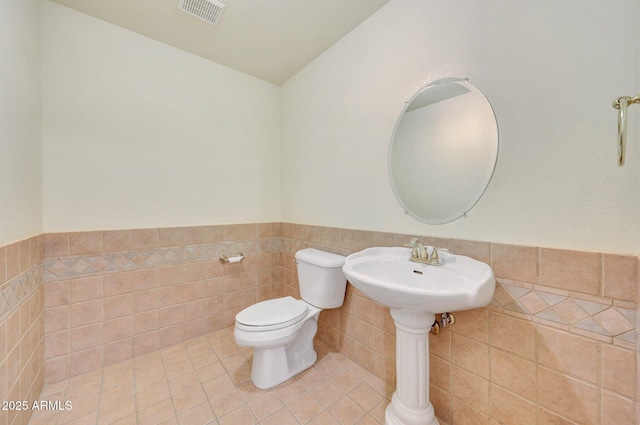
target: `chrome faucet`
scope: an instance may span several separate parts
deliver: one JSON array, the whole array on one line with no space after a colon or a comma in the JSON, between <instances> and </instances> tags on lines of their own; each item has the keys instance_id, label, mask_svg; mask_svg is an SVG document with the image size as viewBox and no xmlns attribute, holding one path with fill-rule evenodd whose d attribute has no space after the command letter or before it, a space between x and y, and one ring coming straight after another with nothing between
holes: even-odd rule
<instances>
[{"instance_id":1,"label":"chrome faucet","mask_svg":"<svg viewBox=\"0 0 640 425\"><path fill-rule=\"evenodd\" d=\"M427 248L420 242L418 238L412 238L410 242L407 246L412 248L411 256L408 260L436 266L442 265L438 253L438 248L434 246L432 249L431 255L429 255Z\"/></svg>"}]
</instances>

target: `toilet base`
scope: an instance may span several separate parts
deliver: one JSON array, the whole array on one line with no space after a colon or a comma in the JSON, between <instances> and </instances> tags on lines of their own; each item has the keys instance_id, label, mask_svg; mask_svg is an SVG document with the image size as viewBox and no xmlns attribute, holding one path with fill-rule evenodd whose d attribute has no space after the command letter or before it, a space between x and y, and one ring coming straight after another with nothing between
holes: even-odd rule
<instances>
[{"instance_id":1,"label":"toilet base","mask_svg":"<svg viewBox=\"0 0 640 425\"><path fill-rule=\"evenodd\" d=\"M261 389L266 389L271 388L289 379L312 366L317 361L317 354L314 349L313 344L313 339L317 331L317 316L307 320L300 330L297 339L289 345L271 348L254 348L251 375L251 379L255 386Z\"/></svg>"}]
</instances>

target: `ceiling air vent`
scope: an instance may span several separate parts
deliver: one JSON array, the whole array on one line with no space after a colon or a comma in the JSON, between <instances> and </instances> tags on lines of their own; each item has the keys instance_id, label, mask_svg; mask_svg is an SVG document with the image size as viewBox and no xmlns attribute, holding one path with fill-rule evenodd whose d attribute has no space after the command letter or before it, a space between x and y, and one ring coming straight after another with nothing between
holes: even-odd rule
<instances>
[{"instance_id":1,"label":"ceiling air vent","mask_svg":"<svg viewBox=\"0 0 640 425\"><path fill-rule=\"evenodd\" d=\"M178 0L178 8L188 13L214 25L218 23L227 5L215 0Z\"/></svg>"}]
</instances>

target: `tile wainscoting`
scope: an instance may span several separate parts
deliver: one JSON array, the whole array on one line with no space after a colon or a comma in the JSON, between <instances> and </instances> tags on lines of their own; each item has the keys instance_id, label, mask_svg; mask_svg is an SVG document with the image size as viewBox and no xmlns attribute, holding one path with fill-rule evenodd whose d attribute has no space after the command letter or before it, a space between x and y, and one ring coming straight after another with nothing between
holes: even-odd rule
<instances>
[{"instance_id":1,"label":"tile wainscoting","mask_svg":"<svg viewBox=\"0 0 640 425\"><path fill-rule=\"evenodd\" d=\"M45 288L45 382L54 382L78 375L221 329L234 323L235 314L248 305L272 297L274 285L281 281L279 223L255 224L46 234L44 270ZM222 255L231 256L242 252L246 259L240 263L224 265L217 259Z\"/></svg>"},{"instance_id":2,"label":"tile wainscoting","mask_svg":"<svg viewBox=\"0 0 640 425\"><path fill-rule=\"evenodd\" d=\"M0 424L26 424L30 415L32 403L39 397L44 381L44 317L43 313L44 289L42 275L42 262L44 251L44 240L42 236L37 236L0 248L0 402L28 402L27 409L16 409L17 406L0 406Z\"/></svg>"},{"instance_id":3,"label":"tile wainscoting","mask_svg":"<svg viewBox=\"0 0 640 425\"><path fill-rule=\"evenodd\" d=\"M253 224L49 234L0 248L0 304L2 347L0 389L4 397L37 398L43 381L56 382L230 326L237 311L257 301L287 295L299 296L294 255L299 248L314 247L346 255L367 247L402 245L415 236L285 223ZM637 257L424 237L424 244L442 246L492 265L499 285L490 307L457 313L457 324L430 338L431 397L439 417L451 424L589 424L636 423L636 327L640 261ZM322 311L317 338L393 386L395 378L395 328L387 309L367 299L349 284L343 308ZM243 252L247 258L242 263L223 266L217 257ZM4 412L8 424L26 423L16 420Z\"/></svg>"},{"instance_id":4,"label":"tile wainscoting","mask_svg":"<svg viewBox=\"0 0 640 425\"><path fill-rule=\"evenodd\" d=\"M455 253L469 256L492 265L497 278L497 290L491 305L486 308L456 313L457 323L430 339L431 398L439 417L451 424L585 424L636 423L636 327L640 261L637 257L424 237L422 243L448 248ZM320 316L319 338L393 386L395 376L395 328L387 309L369 300L349 285L345 304L341 309L325 311ZM296 250L310 246L346 255L367 247L404 245L414 236L282 223L281 228L286 271L285 292L298 295L293 256Z\"/></svg>"}]
</instances>

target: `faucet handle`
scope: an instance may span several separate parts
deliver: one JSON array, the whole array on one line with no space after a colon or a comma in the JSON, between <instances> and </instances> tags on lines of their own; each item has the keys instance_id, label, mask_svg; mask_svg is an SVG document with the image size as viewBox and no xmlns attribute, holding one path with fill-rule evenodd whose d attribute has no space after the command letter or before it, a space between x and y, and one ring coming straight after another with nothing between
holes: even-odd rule
<instances>
[{"instance_id":1,"label":"faucet handle","mask_svg":"<svg viewBox=\"0 0 640 425\"><path fill-rule=\"evenodd\" d=\"M407 247L417 247L422 244L421 243L419 239L414 237L410 240L409 244L404 245Z\"/></svg>"},{"instance_id":2,"label":"faucet handle","mask_svg":"<svg viewBox=\"0 0 640 425\"><path fill-rule=\"evenodd\" d=\"M411 247L412 249L411 259L417 259L422 257L422 251L424 251L422 244L418 238L412 238L409 244L406 244L405 247Z\"/></svg>"},{"instance_id":3,"label":"faucet handle","mask_svg":"<svg viewBox=\"0 0 640 425\"><path fill-rule=\"evenodd\" d=\"M438 248L434 246L432 252L431 256L431 260L433 263L434 264L439 264L440 262L439 256L438 253Z\"/></svg>"}]
</instances>

